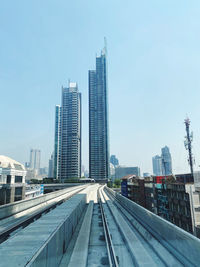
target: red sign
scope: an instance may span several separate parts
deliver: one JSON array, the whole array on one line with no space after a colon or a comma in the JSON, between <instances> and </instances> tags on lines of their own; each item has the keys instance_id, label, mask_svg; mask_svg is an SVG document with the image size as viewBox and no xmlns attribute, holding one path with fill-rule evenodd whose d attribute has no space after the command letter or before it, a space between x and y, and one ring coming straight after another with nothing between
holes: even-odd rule
<instances>
[{"instance_id":1,"label":"red sign","mask_svg":"<svg viewBox=\"0 0 200 267\"><path fill-rule=\"evenodd\" d=\"M156 183L158 184L162 184L164 181L165 177L163 176L156 176Z\"/></svg>"}]
</instances>

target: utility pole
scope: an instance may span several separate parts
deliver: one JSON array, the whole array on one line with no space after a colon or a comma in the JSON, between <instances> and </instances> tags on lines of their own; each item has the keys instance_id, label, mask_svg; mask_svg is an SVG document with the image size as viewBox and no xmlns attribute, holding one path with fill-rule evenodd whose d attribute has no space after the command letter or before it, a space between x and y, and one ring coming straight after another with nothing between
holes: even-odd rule
<instances>
[{"instance_id":1,"label":"utility pole","mask_svg":"<svg viewBox=\"0 0 200 267\"><path fill-rule=\"evenodd\" d=\"M186 134L184 144L187 151L188 149L188 162L190 166L191 174L192 178L194 178L193 171L193 167L194 159L192 153L192 147L193 135L192 131L190 134L190 128L189 130L190 122L189 118L186 118L184 122L186 127Z\"/></svg>"}]
</instances>

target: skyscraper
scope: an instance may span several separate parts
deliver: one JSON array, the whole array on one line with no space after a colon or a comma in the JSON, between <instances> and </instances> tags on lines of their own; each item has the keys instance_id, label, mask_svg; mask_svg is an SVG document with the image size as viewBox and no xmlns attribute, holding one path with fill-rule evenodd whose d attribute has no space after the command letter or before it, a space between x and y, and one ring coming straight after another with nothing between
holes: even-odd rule
<instances>
[{"instance_id":1,"label":"skyscraper","mask_svg":"<svg viewBox=\"0 0 200 267\"><path fill-rule=\"evenodd\" d=\"M30 152L30 164L29 168L32 169L37 170L39 173L40 165L41 151L37 149L31 149Z\"/></svg>"},{"instance_id":2,"label":"skyscraper","mask_svg":"<svg viewBox=\"0 0 200 267\"><path fill-rule=\"evenodd\" d=\"M53 174L55 174L53 172L54 168L53 170L54 161L54 157L52 152L51 157L49 160L48 175L49 178L53 178Z\"/></svg>"},{"instance_id":3,"label":"skyscraper","mask_svg":"<svg viewBox=\"0 0 200 267\"><path fill-rule=\"evenodd\" d=\"M161 176L163 174L162 169L162 160L161 156L157 155L152 158L153 170L153 174L157 176Z\"/></svg>"},{"instance_id":4,"label":"skyscraper","mask_svg":"<svg viewBox=\"0 0 200 267\"><path fill-rule=\"evenodd\" d=\"M168 147L166 146L161 149L162 165L162 169L163 175L171 175L172 173L172 161L170 152Z\"/></svg>"},{"instance_id":5,"label":"skyscraper","mask_svg":"<svg viewBox=\"0 0 200 267\"><path fill-rule=\"evenodd\" d=\"M105 179L109 177L109 156L108 117L108 103L107 80L107 69L106 48L101 52L101 56L96 57L96 70L90 70L89 73L89 176L97 180L100 179Z\"/></svg>"},{"instance_id":6,"label":"skyscraper","mask_svg":"<svg viewBox=\"0 0 200 267\"><path fill-rule=\"evenodd\" d=\"M115 155L111 155L110 158L110 164L111 162L114 166L115 167L119 165L119 162Z\"/></svg>"},{"instance_id":7,"label":"skyscraper","mask_svg":"<svg viewBox=\"0 0 200 267\"><path fill-rule=\"evenodd\" d=\"M60 138L61 136L60 145L60 161L59 166L60 178L61 180L66 179L73 178L77 178L81 176L81 95L78 91L78 87L76 83L69 82L69 88L62 88L62 95L61 118L61 123Z\"/></svg>"},{"instance_id":8,"label":"skyscraper","mask_svg":"<svg viewBox=\"0 0 200 267\"><path fill-rule=\"evenodd\" d=\"M53 177L57 179L59 178L59 168L60 150L60 135L61 117L61 107L58 105L56 105L55 110L55 125L54 142L54 157L53 162L54 160L53 169Z\"/></svg>"}]
</instances>

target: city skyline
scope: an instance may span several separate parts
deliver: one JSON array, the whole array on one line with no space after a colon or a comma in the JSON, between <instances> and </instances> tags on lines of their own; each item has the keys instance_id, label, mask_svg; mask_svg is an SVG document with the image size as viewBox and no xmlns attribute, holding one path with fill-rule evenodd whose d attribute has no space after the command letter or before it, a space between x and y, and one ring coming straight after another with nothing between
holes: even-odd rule
<instances>
[{"instance_id":1,"label":"city skyline","mask_svg":"<svg viewBox=\"0 0 200 267\"><path fill-rule=\"evenodd\" d=\"M104 36L107 36L108 46L109 81L110 153L117 155L121 164L129 166L139 166L143 172L152 172L152 156L157 154L158 150L166 144L170 147L173 160L173 173L190 172L183 141L185 134L184 119L187 113L191 121L191 127L194 132L193 152L196 160L194 170L198 170L200 159L200 136L199 115L200 79L198 74L200 58L199 54L200 40L198 32L200 24L198 13L200 6L198 1L182 5L181 1L162 3L154 1L150 3L137 3L133 1L128 1L126 6L121 3L112 1L106 2L107 9L103 8L103 4L90 1L85 5L79 1L75 4L62 1L57 5L51 0L47 2L12 3L12 10L9 3L1 3L0 18L2 29L2 34L0 38L2 44L1 55L1 93L2 103L0 110L3 115L7 109L6 116L2 116L2 127L0 143L1 153L22 162L27 161L27 151L32 147L39 147L43 153L41 166L47 166L53 149L54 137L54 105L60 101L60 87L70 77L78 82L83 101L83 164L88 170L88 92L87 71L92 68L95 54L102 46ZM66 10L71 10L68 18L74 21L69 26L66 22ZM9 110L7 106L9 101Z\"/></svg>"}]
</instances>

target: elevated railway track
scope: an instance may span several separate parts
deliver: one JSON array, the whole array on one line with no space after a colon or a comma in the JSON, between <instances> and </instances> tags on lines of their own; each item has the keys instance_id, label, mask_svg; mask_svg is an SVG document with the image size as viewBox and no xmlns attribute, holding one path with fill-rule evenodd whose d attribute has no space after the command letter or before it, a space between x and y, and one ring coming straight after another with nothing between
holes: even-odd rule
<instances>
[{"instance_id":1,"label":"elevated railway track","mask_svg":"<svg viewBox=\"0 0 200 267\"><path fill-rule=\"evenodd\" d=\"M44 195L36 198L13 203L0 207L0 213L3 209L5 215L0 221L0 244L9 238L14 233L19 229L20 230L24 228L39 218L67 200L87 187L87 185L82 186L76 186L63 190L58 191L60 192L49 193L48 195ZM22 207L24 204L24 208Z\"/></svg>"},{"instance_id":2,"label":"elevated railway track","mask_svg":"<svg viewBox=\"0 0 200 267\"><path fill-rule=\"evenodd\" d=\"M0 262L0 266L67 266L71 267L82 266L148 266L200 266L200 240L190 234L175 226L104 186L95 184L81 189L72 190L70 198L65 198L53 210L49 209L48 213L43 213L38 219L19 231L0 245L0 254L4 260ZM29 244L26 248L23 246L22 237ZM19 245L15 251L10 251L15 247L17 243Z\"/></svg>"}]
</instances>

